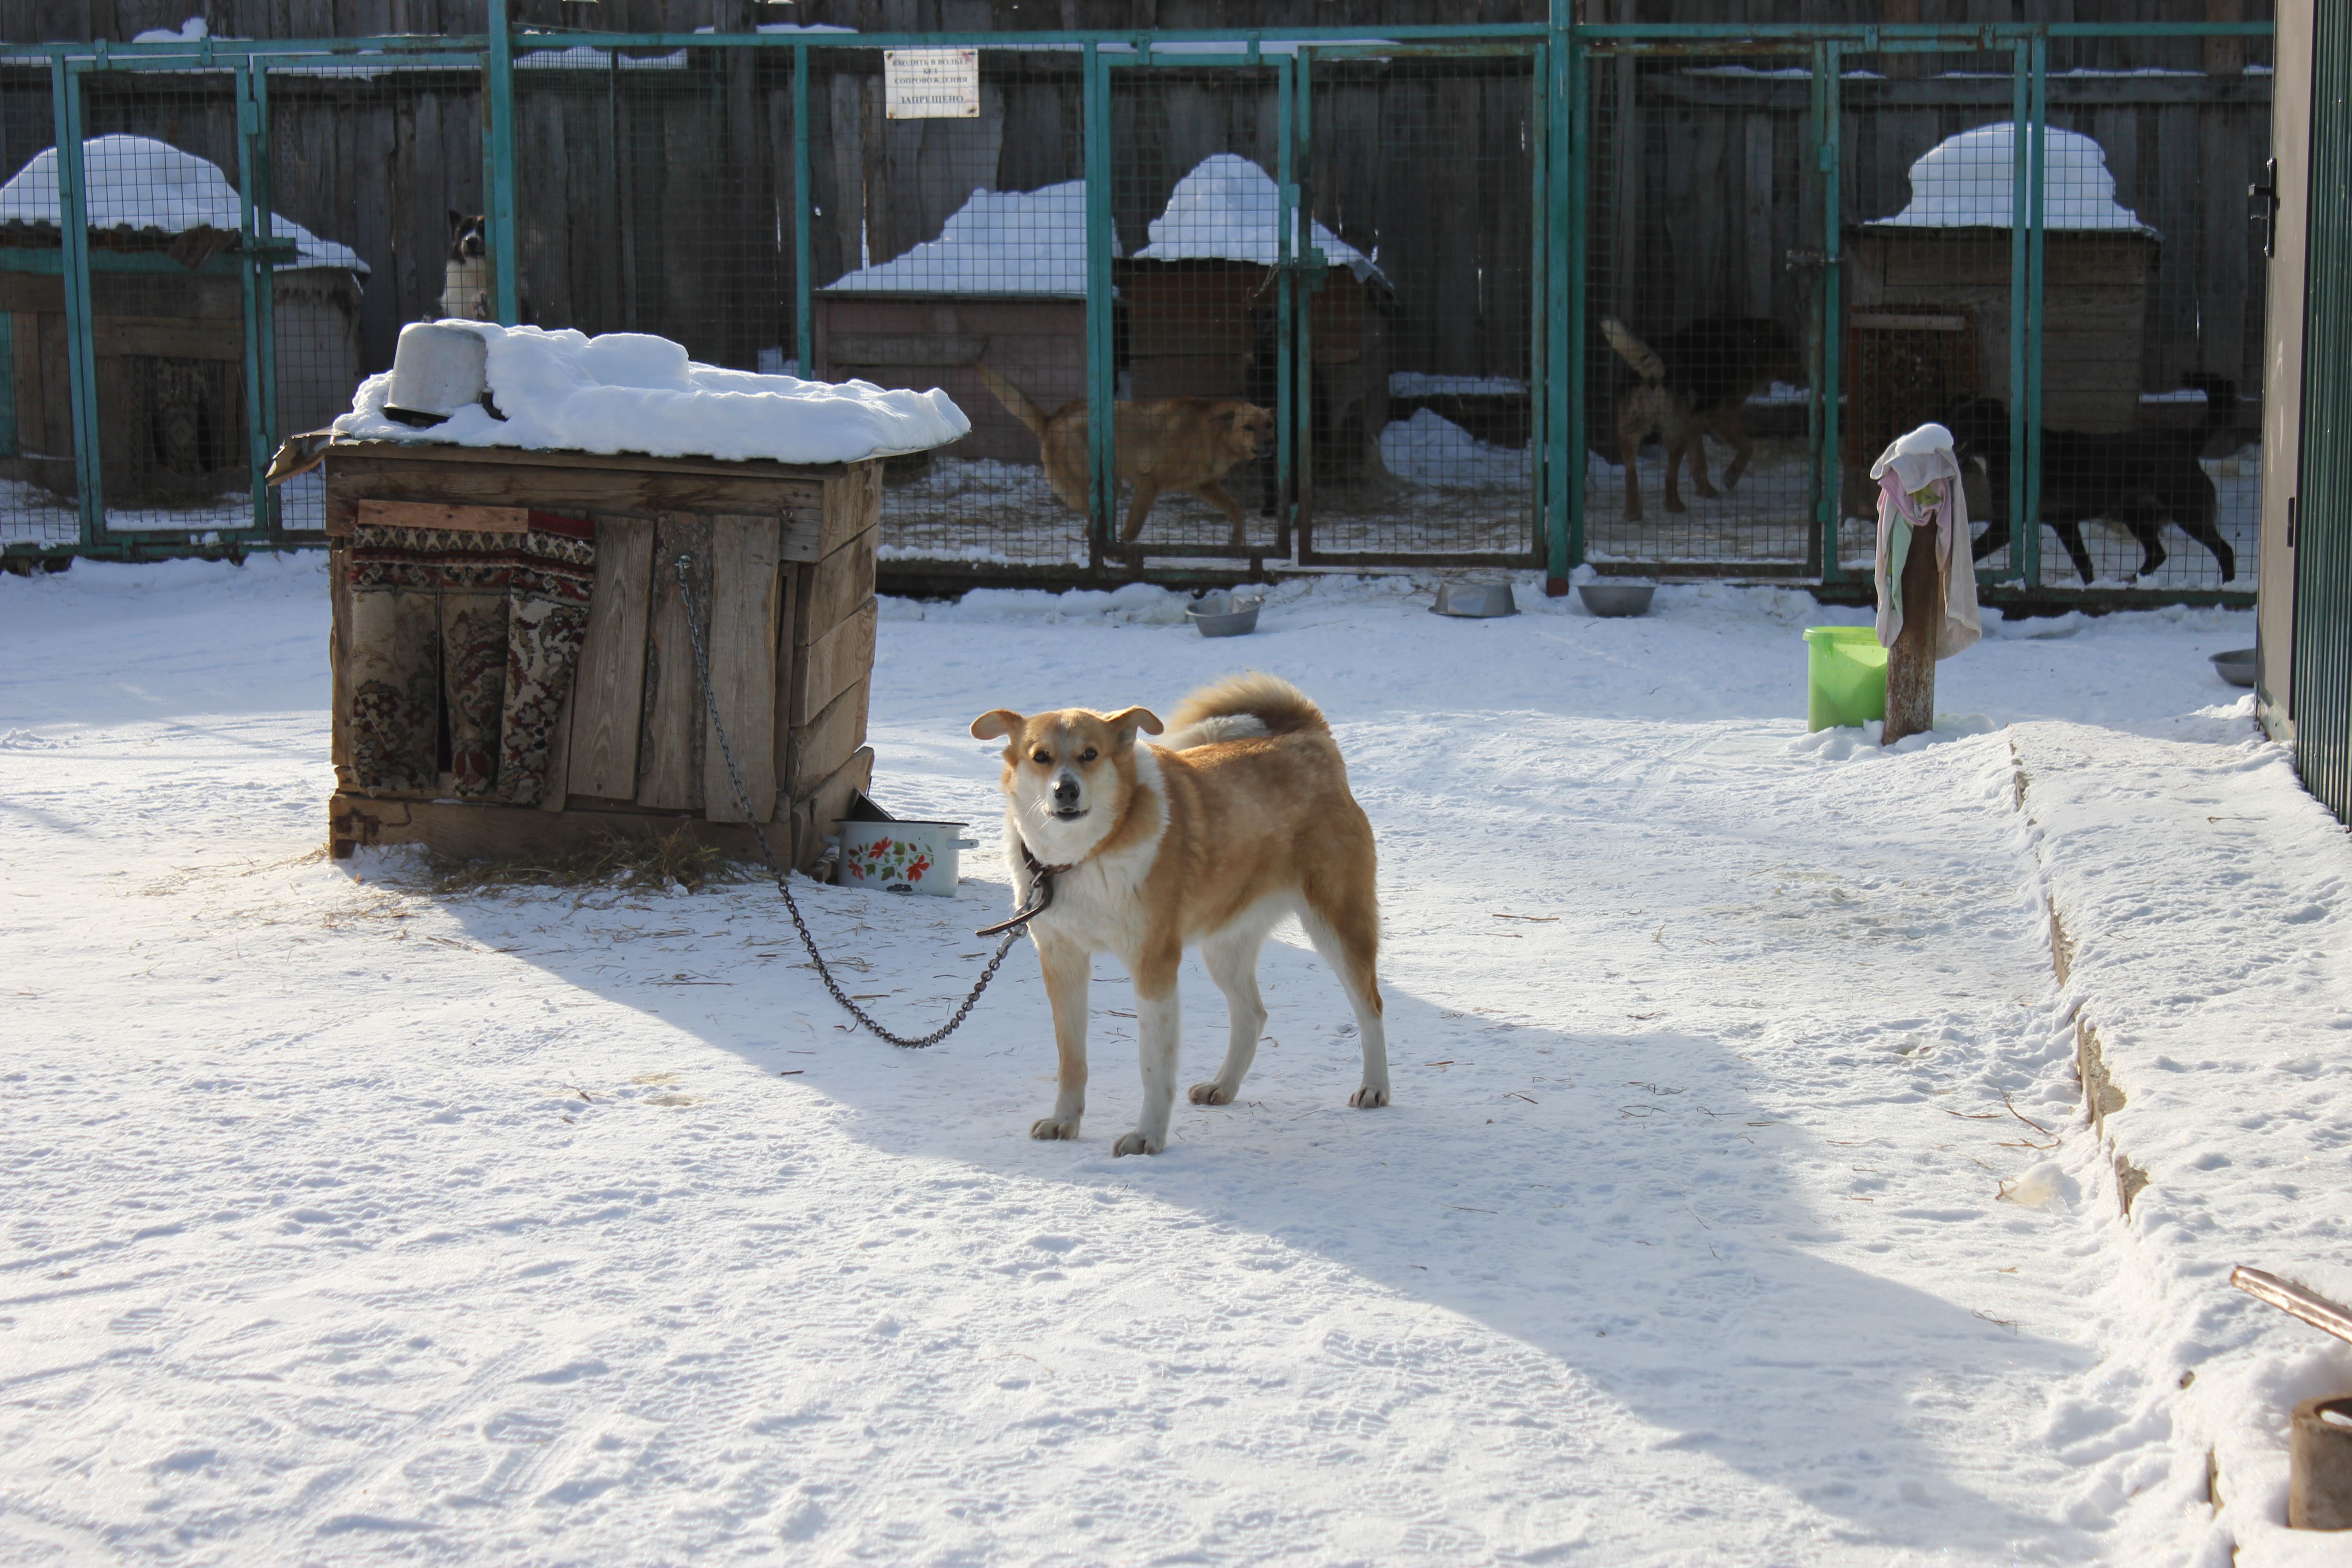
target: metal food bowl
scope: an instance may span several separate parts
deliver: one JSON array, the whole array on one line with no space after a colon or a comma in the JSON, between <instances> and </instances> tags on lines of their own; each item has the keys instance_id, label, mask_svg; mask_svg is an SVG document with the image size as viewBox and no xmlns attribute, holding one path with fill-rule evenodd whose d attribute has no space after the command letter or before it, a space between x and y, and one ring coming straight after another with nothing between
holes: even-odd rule
<instances>
[{"instance_id":1,"label":"metal food bowl","mask_svg":"<svg viewBox=\"0 0 2352 1568\"><path fill-rule=\"evenodd\" d=\"M481 334L462 327L416 321L401 329L385 411L388 417L410 426L429 426L442 422L465 406L478 404L487 392L487 342Z\"/></svg>"},{"instance_id":2,"label":"metal food bowl","mask_svg":"<svg viewBox=\"0 0 2352 1568\"><path fill-rule=\"evenodd\" d=\"M2252 647L2218 653L2209 657L2216 671L2224 681L2235 686L2250 688L2256 683L2257 650Z\"/></svg>"},{"instance_id":3,"label":"metal food bowl","mask_svg":"<svg viewBox=\"0 0 2352 1568\"><path fill-rule=\"evenodd\" d=\"M1578 584L1579 596L1591 615L1601 617L1640 616L1648 614L1656 589L1655 585L1589 582Z\"/></svg>"},{"instance_id":4,"label":"metal food bowl","mask_svg":"<svg viewBox=\"0 0 2352 1568\"><path fill-rule=\"evenodd\" d=\"M1204 637L1218 637L1245 635L1255 630L1263 598L1244 598L1231 595L1212 595L1202 597L1187 607L1186 616Z\"/></svg>"},{"instance_id":5,"label":"metal food bowl","mask_svg":"<svg viewBox=\"0 0 2352 1568\"><path fill-rule=\"evenodd\" d=\"M1511 585L1507 583L1454 582L1440 584L1432 613L1463 617L1486 618L1512 616L1517 613Z\"/></svg>"}]
</instances>

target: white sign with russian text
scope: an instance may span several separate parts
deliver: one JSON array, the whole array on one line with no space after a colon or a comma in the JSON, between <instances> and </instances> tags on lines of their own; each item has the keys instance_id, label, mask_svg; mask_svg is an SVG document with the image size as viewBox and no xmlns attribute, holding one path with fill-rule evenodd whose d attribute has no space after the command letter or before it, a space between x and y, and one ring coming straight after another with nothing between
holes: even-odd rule
<instances>
[{"instance_id":1,"label":"white sign with russian text","mask_svg":"<svg viewBox=\"0 0 2352 1568\"><path fill-rule=\"evenodd\" d=\"M976 118L979 114L978 50L967 48L884 50L887 112L889 119L945 118Z\"/></svg>"}]
</instances>

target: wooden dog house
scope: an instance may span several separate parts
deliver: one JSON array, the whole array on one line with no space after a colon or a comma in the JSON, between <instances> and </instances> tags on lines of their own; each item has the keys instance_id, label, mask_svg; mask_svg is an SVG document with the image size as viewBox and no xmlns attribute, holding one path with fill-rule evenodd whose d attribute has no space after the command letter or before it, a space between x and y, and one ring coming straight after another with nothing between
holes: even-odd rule
<instances>
[{"instance_id":1,"label":"wooden dog house","mask_svg":"<svg viewBox=\"0 0 2352 1568\"><path fill-rule=\"evenodd\" d=\"M248 489L251 479L245 363L247 332L240 284L229 259L207 264L198 272L121 272L95 260L91 285L102 490L110 505L203 503ZM0 267L0 374L13 392L15 441L0 449L0 476L28 480L63 497L76 493L67 324L60 276ZM344 268L278 270L273 278L278 421L285 429L313 428L346 408L359 377L359 279ZM24 251L0 252L0 264Z\"/></svg>"},{"instance_id":2,"label":"wooden dog house","mask_svg":"<svg viewBox=\"0 0 2352 1568\"><path fill-rule=\"evenodd\" d=\"M236 192L217 165L148 137L112 134L90 138L83 148L101 488L110 506L207 504L251 485L244 277L250 261ZM0 403L13 405L14 421L0 419L0 479L28 480L63 497L77 491L56 150L42 151L0 187ZM280 431L311 429L347 408L360 374L361 280L369 268L352 249L274 215L267 256L274 337L275 405Z\"/></svg>"},{"instance_id":3,"label":"wooden dog house","mask_svg":"<svg viewBox=\"0 0 2352 1568\"><path fill-rule=\"evenodd\" d=\"M974 190L936 237L888 259L849 272L814 291L812 375L818 380L861 379L887 388L944 389L971 421L971 433L941 449L946 455L1033 466L1039 462L1038 438L988 390L974 368L982 359L1049 413L1086 395L1087 286L1084 182L1067 182L1032 191Z\"/></svg>"},{"instance_id":4,"label":"wooden dog house","mask_svg":"<svg viewBox=\"0 0 2352 1568\"><path fill-rule=\"evenodd\" d=\"M1126 317L1132 397L1140 400L1185 395L1244 399L1271 406L1274 401L1277 275L1274 267L1225 258L1158 259L1142 255L1114 267ZM1308 298L1315 442L1321 474L1354 477L1388 422L1389 375L1384 283L1375 272L1360 279L1345 267L1332 267Z\"/></svg>"},{"instance_id":5,"label":"wooden dog house","mask_svg":"<svg viewBox=\"0 0 2352 1568\"><path fill-rule=\"evenodd\" d=\"M1911 202L1899 213L1847 230L1846 330L1908 332L1928 360L1945 352L1928 333L1972 338L1974 394L2011 400L2013 127L2001 121L1976 128L1942 141L1911 166ZM2053 127L2046 129L2042 425L2093 434L2131 431L2139 416L2147 303L2161 237L2118 202L2099 143L2088 136Z\"/></svg>"},{"instance_id":6,"label":"wooden dog house","mask_svg":"<svg viewBox=\"0 0 2352 1568\"><path fill-rule=\"evenodd\" d=\"M820 290L814 295L815 380L861 379L887 388L944 389L972 421L970 434L940 450L945 455L1034 466L1039 461L1039 439L991 394L973 368L982 358L1049 413L1086 395L1086 304L1084 299L867 290L835 292Z\"/></svg>"},{"instance_id":7,"label":"wooden dog house","mask_svg":"<svg viewBox=\"0 0 2352 1568\"><path fill-rule=\"evenodd\" d=\"M553 452L398 442L332 445L324 463L332 579L333 767L329 843L338 858L360 845L420 844L470 858L530 858L582 847L605 835L664 836L678 828L746 858L757 853L697 682L687 609L673 563L688 555L718 705L757 817L778 854L807 870L852 793L870 784L874 753L864 744L877 614L874 595L881 460L817 466ZM532 680L520 637L546 607L507 599L499 561L545 560L572 627L562 683L544 680L542 722L517 752L514 696ZM495 630L479 668L498 667L510 727L499 768L526 753L529 765L469 772L463 687L464 608L488 604ZM437 723L437 755L414 767L388 766L383 743L386 691L428 748ZM380 679L382 628L418 622L430 652L388 687ZM409 574L397 594L369 574L377 560Z\"/></svg>"}]
</instances>

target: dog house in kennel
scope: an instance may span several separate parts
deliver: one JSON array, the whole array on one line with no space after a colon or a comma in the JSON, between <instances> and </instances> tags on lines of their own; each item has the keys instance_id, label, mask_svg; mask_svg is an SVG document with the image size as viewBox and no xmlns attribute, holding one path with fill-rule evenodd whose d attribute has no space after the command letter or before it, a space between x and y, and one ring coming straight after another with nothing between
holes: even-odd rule
<instances>
[{"instance_id":1,"label":"dog house in kennel","mask_svg":"<svg viewBox=\"0 0 2352 1568\"><path fill-rule=\"evenodd\" d=\"M874 753L864 743L877 619L874 592L881 460L809 466L372 441L333 444L324 463L333 587L331 848L343 858L357 845L422 843L459 857L506 858L560 852L611 834L654 837L687 826L697 838L749 858L756 852L697 680L688 610L673 563L687 554L716 698L751 803L777 852L804 869L815 863L821 835L870 781Z\"/></svg>"},{"instance_id":2,"label":"dog house in kennel","mask_svg":"<svg viewBox=\"0 0 2352 1568\"><path fill-rule=\"evenodd\" d=\"M131 508L205 502L250 489L251 478L239 196L218 166L159 141L118 133L83 143L102 487L109 505ZM56 150L40 153L0 189L0 383L11 395L14 426L0 422L0 477L27 480L62 497L76 489ZM319 238L282 216L273 218L272 286L276 407L281 428L311 428L346 407L358 375L361 283L370 268L346 246Z\"/></svg>"},{"instance_id":3,"label":"dog house in kennel","mask_svg":"<svg viewBox=\"0 0 2352 1568\"><path fill-rule=\"evenodd\" d=\"M1048 412L1085 395L1087 258L1084 182L1069 182L1030 192L974 191L936 237L892 259L850 272L814 293L814 375L819 380L863 379L883 387L946 390L972 422L971 434L942 450L947 456L1035 465L1039 438L987 390L975 367L983 361Z\"/></svg>"},{"instance_id":4,"label":"dog house in kennel","mask_svg":"<svg viewBox=\"0 0 2352 1568\"><path fill-rule=\"evenodd\" d=\"M1864 468L1894 436L1943 412L1958 396L1975 395L2010 400L2014 127L2001 122L1979 127L1939 142L1910 166L1910 201L1900 212L1856 226L1848 236L1846 344L1851 404L1843 460ZM2054 428L2097 433L2129 431L2140 416L2144 334L2160 237L2119 203L2099 143L2086 135L2050 126L2045 132L2042 424Z\"/></svg>"},{"instance_id":5,"label":"dog house in kennel","mask_svg":"<svg viewBox=\"0 0 2352 1568\"><path fill-rule=\"evenodd\" d=\"M1276 402L1277 193L1273 180L1255 162L1234 153L1218 153L1204 160L1179 180L1161 215L1149 223L1149 243L1113 268L1124 308L1132 397L1141 400L1189 395L1246 400L1270 408ZM1388 321L1395 292L1377 265L1318 222L1309 233L1328 268L1309 298L1314 452L1325 477L1357 478L1378 461L1378 437L1388 421Z\"/></svg>"}]
</instances>

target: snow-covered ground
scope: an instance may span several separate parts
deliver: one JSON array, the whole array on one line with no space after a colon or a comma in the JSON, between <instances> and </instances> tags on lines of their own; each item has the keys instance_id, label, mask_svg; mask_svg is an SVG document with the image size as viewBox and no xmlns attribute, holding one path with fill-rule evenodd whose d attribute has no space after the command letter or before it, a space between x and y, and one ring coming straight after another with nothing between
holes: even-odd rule
<instances>
[{"instance_id":1,"label":"snow-covered ground","mask_svg":"<svg viewBox=\"0 0 2352 1568\"><path fill-rule=\"evenodd\" d=\"M1381 840L1395 1107L1360 1113L1338 989L1294 933L1267 949L1268 1040L1238 1106L1180 1109L1165 1156L1108 1156L1137 1097L1124 983L1099 967L1092 1120L1077 1144L1029 1142L1053 1072L1044 996L1024 952L950 1042L908 1054L847 1029L797 952L771 889L435 895L404 855L326 860L325 590L316 557L0 577L0 969L8 993L0 1126L0 1559L11 1563L2107 1563L2316 1564L2342 1548L2281 1529L2286 1403L2352 1384L2352 1354L2222 1283L2244 1261L2352 1296L2345 1248L2352 1123L2342 902L2352 851L2203 658L2253 640L2245 614L2178 610L2005 626L1943 670L1944 731L1886 752L1855 731L1802 735L1802 626L1860 618L1776 590L1666 588L1649 619L1603 622L1524 591L1516 620L1442 620L1406 581L1285 585L1246 644L1199 640L1157 589L887 606L872 722L887 805L983 826L961 901L811 889L810 920L875 1010L928 1026L965 986L1007 889L992 831L993 757L963 727L982 708L1156 703L1244 663L1286 674L1327 705ZM2080 1019L2127 1101L2091 1127L2073 1072ZM1188 966L1191 1051L1221 1049L1222 1005ZM2149 1178L2122 1212L2117 1161ZM2053 898L2070 975L2052 973Z\"/></svg>"}]
</instances>

